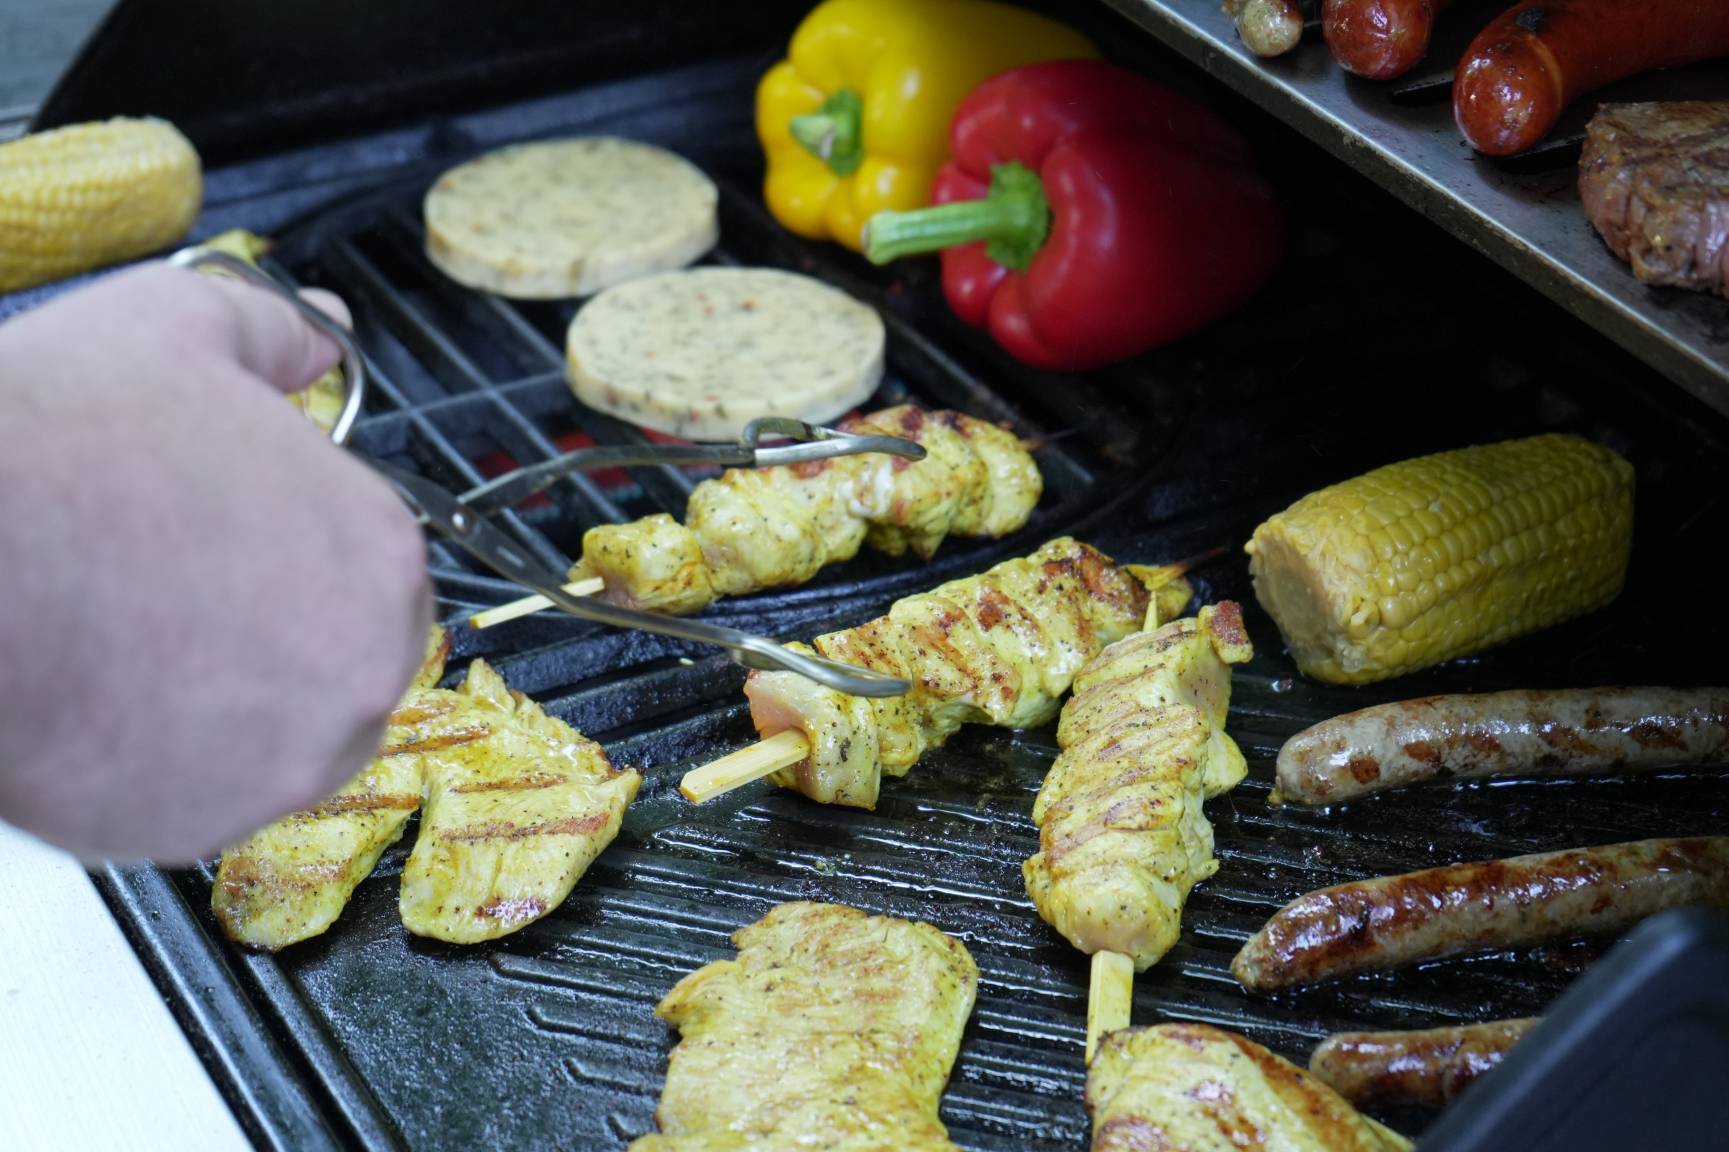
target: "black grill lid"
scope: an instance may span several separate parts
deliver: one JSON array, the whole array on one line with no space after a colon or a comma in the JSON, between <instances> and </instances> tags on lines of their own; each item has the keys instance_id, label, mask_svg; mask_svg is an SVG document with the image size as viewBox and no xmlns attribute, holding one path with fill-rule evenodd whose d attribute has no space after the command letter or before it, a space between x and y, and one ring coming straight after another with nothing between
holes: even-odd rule
<instances>
[{"instance_id":1,"label":"black grill lid","mask_svg":"<svg viewBox=\"0 0 1729 1152\"><path fill-rule=\"evenodd\" d=\"M1583 1148L1702 1148L1720 1144L1729 1124L1729 1099L1722 1093L1729 1065L1729 916L1702 909L1679 909L1658 916L1633 931L1558 1001L1541 1025L1509 1055L1503 1067L1476 1086L1439 1122L1424 1144L1424 1152L1571 1152Z\"/></svg>"},{"instance_id":2,"label":"black grill lid","mask_svg":"<svg viewBox=\"0 0 1729 1152\"><path fill-rule=\"evenodd\" d=\"M170 119L185 131L208 162L276 152L292 143L334 138L463 108L471 108L747 51L766 53L784 48L787 33L810 6L802 0L774 0L746 5L688 4L673 0L636 0L625 9L606 0L514 0L506 6L445 0L371 0L363 5L337 0L119 0L39 109L33 128L48 128L118 115L155 115Z\"/></svg>"},{"instance_id":3,"label":"black grill lid","mask_svg":"<svg viewBox=\"0 0 1729 1152\"><path fill-rule=\"evenodd\" d=\"M889 401L906 395L1069 435L1044 450L1053 490L1034 527L997 546L950 543L928 569L864 557L790 593L721 602L714 613L740 626L797 638L876 615L898 596L1073 530L1123 560L1156 562L1242 542L1257 521L1312 488L1415 453L1551 429L1579 431L1622 449L1639 469L1638 545L1627 591L1610 610L1482 656L1372 690L1328 689L1297 679L1234 551L1198 572L1203 596L1243 599L1259 656L1239 674L1230 728L1252 760L1248 782L1210 805L1223 868L1194 894L1178 949L1136 983L1136 1021L1206 1020L1237 1029L1297 1060L1331 1028L1410 1027L1540 1011L1601 949L1596 942L1463 961L1261 998L1245 997L1226 972L1234 948L1285 900L1328 882L1438 863L1662 834L1729 832L1729 787L1722 778L1584 782L1391 793L1331 814L1269 808L1270 760L1282 738L1323 715L1430 691L1639 681L1701 683L1719 678L1726 623L1710 555L1729 524L1719 480L1726 457L1721 424L1584 328L1291 139L1249 119L1299 223L1287 271L1254 305L1204 334L1085 381L1026 373L946 313L928 264L882 272L839 250L792 241L763 214L749 120L756 58L693 66L357 140L274 155L211 173L206 230L243 224L274 231L314 207L279 253L287 272L346 293L382 385L355 444L454 484L472 480L500 452L533 460L576 423L601 440L632 433L574 410L554 363L566 308L504 304L464 293L429 272L418 252L417 198L439 168L504 140L560 132L615 131L687 153L722 183L724 259L809 270L878 304L891 324ZM1086 1144L1080 1097L1086 962L1037 919L1021 886L1019 867L1036 843L1027 812L1053 751L1050 733L969 729L885 791L874 814L819 806L761 783L696 810L675 795L681 772L752 738L734 668L701 652L549 616L458 637L457 660L484 652L512 683L646 773L621 835L557 913L498 944L462 949L407 938L395 914L396 848L329 934L269 958L224 944L208 913L210 870L110 869L104 890L251 1135L273 1148L615 1147L649 1129L671 1036L650 1010L679 976L730 951L725 937L781 900L813 897L930 921L965 940L983 972L980 998L943 1110L957 1140L968 1149L1076 1149ZM536 550L569 556L586 524L679 505L690 476L639 469L619 488L571 483L506 524ZM438 549L434 563L444 616L452 620L513 593Z\"/></svg>"}]
</instances>

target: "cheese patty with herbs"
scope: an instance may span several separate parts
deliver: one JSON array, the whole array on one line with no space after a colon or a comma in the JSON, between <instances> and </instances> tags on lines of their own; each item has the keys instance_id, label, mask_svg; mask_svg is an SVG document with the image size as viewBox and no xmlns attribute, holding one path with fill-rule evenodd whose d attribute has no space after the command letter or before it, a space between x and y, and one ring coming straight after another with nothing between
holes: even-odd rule
<instances>
[{"instance_id":1,"label":"cheese patty with herbs","mask_svg":"<svg viewBox=\"0 0 1729 1152\"><path fill-rule=\"evenodd\" d=\"M735 439L752 418L774 415L821 423L840 416L873 394L883 373L884 329L876 310L810 277L769 269L701 268L644 278L600 294L579 311L568 333L567 355L570 386L583 403L637 425L694 440Z\"/></svg>"},{"instance_id":2,"label":"cheese patty with herbs","mask_svg":"<svg viewBox=\"0 0 1729 1152\"><path fill-rule=\"evenodd\" d=\"M427 254L432 263L460 284L513 298L542 299L589 295L643 276L684 267L708 251L718 239L716 187L696 166L663 148L612 137L598 136L512 146L477 158L443 174L430 189L424 203Z\"/></svg>"}]
</instances>

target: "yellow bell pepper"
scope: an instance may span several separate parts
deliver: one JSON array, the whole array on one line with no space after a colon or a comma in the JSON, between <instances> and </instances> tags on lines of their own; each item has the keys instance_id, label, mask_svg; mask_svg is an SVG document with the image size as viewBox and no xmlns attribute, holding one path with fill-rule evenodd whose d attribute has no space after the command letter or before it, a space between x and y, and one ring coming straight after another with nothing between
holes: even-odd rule
<instances>
[{"instance_id":1,"label":"yellow bell pepper","mask_svg":"<svg viewBox=\"0 0 1729 1152\"><path fill-rule=\"evenodd\" d=\"M865 223L877 212L927 206L935 171L947 159L949 121L960 102L983 81L1002 72L1044 60L1097 56L1096 47L1078 32L1033 12L985 0L826 0L808 15L792 37L788 58L766 73L757 90L756 127L768 161L764 193L769 210L790 230L809 239L831 239L861 251Z\"/></svg>"}]
</instances>

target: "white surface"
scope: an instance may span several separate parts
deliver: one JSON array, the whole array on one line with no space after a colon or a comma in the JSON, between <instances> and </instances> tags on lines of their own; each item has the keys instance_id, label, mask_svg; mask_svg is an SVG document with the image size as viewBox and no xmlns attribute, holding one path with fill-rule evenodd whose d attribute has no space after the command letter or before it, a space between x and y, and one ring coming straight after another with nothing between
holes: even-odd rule
<instances>
[{"instance_id":1,"label":"white surface","mask_svg":"<svg viewBox=\"0 0 1729 1152\"><path fill-rule=\"evenodd\" d=\"M249 1145L84 871L73 859L0 822L0 1146L9 1152L124 1151L225 1152Z\"/></svg>"}]
</instances>

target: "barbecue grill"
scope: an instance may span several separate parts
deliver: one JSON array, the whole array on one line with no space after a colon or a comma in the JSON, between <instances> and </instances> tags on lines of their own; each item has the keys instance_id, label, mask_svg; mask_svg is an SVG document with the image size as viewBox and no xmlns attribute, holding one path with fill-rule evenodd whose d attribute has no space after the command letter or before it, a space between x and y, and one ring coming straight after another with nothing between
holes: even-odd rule
<instances>
[{"instance_id":1,"label":"barbecue grill","mask_svg":"<svg viewBox=\"0 0 1729 1152\"><path fill-rule=\"evenodd\" d=\"M273 272L338 291L352 304L374 387L352 442L357 450L462 491L510 464L543 461L579 435L607 445L640 442L637 430L575 405L562 379L567 303L517 304L457 287L422 256L418 198L440 170L506 141L607 132L673 148L720 184L722 241L711 262L779 266L820 276L880 308L889 329L888 374L873 406L909 399L1006 422L1043 443L1047 496L1027 529L999 543L949 542L928 567L863 556L797 590L719 602L709 615L736 627L799 639L878 615L893 599L1072 532L1123 561L1161 562L1231 546L1194 573L1202 597L1241 599L1259 655L1237 673L1230 728L1251 762L1248 782L1209 805L1222 869L1190 899L1181 944L1135 984L1135 1021L1199 1020L1235 1029L1298 1061L1329 1030L1425 1026L1540 1013L1603 952L1604 941L1469 959L1261 998L1246 997L1227 971L1237 946L1288 898L1328 883L1442 863L1662 835L1729 833L1729 779L1614 780L1411 790L1320 813L1268 806L1273 754L1291 732L1337 712L1428 692L1716 679L1729 626L1711 557L1729 525L1720 478L1728 458L1729 321L1722 301L1641 288L1601 250L1572 203L1566 146L1511 166L1472 160L1440 124L1431 78L1383 91L1337 79L1316 44L1270 66L1246 58L1212 0L1117 0L1062 9L1119 59L1205 97L1246 130L1289 206L1294 230L1286 269L1250 306L1207 331L1102 374L1060 378L1023 369L948 314L929 262L881 270L838 248L793 239L765 213L751 117L753 88L805 7L522 2L506 20L477 6L122 2L44 107L39 127L134 111L176 119L211 161L201 236L238 225L278 237ZM277 1149L616 1148L650 1129L672 1035L651 1008L681 975L730 951L726 936L787 899L821 899L930 922L965 941L982 971L979 1001L942 1107L953 1138L967 1149L1080 1149L1088 1137L1081 1095L1087 960L1040 922L1022 888L1020 862L1037 847L1029 807L1055 751L1052 733L968 729L885 790L874 813L820 806L760 783L696 809L676 795L683 771L753 739L736 668L711 651L546 613L481 632L454 625L453 679L474 655L646 777L621 833L558 912L497 943L462 949L407 937L394 909L404 847L394 848L328 934L268 957L227 945L208 912L212 869L107 868L100 887L251 1138ZM1607 610L1474 658L1366 690L1327 688L1299 677L1253 598L1240 546L1257 522L1314 487L1424 452L1550 430L1578 431L1623 452L1639 473L1636 550L1625 593ZM682 508L699 471L652 467L569 479L498 523L536 556L562 570L589 525ZM453 622L520 593L436 540L430 547L442 619ZM1727 92L1721 70L1667 78ZM1382 1117L1416 1133L1428 1117Z\"/></svg>"}]
</instances>

